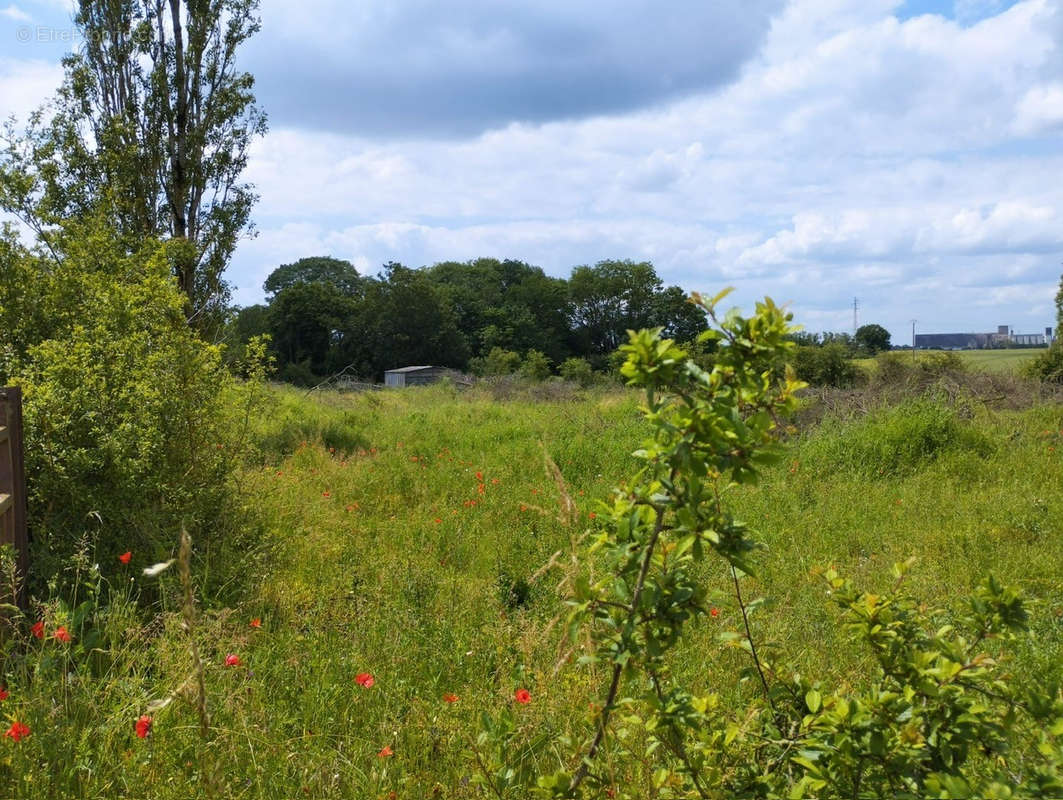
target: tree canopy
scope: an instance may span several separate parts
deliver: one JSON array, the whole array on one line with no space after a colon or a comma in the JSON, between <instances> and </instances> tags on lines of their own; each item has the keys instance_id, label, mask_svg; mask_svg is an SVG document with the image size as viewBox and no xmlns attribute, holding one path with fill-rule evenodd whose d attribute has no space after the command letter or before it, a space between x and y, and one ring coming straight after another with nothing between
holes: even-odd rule
<instances>
[{"instance_id":1,"label":"tree canopy","mask_svg":"<svg viewBox=\"0 0 1063 800\"><path fill-rule=\"evenodd\" d=\"M290 264L284 264L276 269L268 276L263 285L264 290L271 296L275 296L283 290L299 283L322 283L329 284L349 295L357 295L361 289L361 279L355 267L348 261L325 256L302 258Z\"/></svg>"},{"instance_id":2,"label":"tree canopy","mask_svg":"<svg viewBox=\"0 0 1063 800\"><path fill-rule=\"evenodd\" d=\"M854 337L855 345L871 355L890 349L890 333L882 326L875 324L866 324L857 329Z\"/></svg>"},{"instance_id":3,"label":"tree canopy","mask_svg":"<svg viewBox=\"0 0 1063 800\"><path fill-rule=\"evenodd\" d=\"M704 314L689 301L680 286L664 286L650 262L610 261L574 268L569 280L547 276L541 268L513 259L478 258L467 262L445 261L419 270L389 262L377 276L361 277L348 261L327 257L310 257L277 267L264 282L269 305L239 310L229 328L236 348L265 326L273 335L273 349L282 378L306 384L344 369L378 381L386 369L416 364L496 371L503 360L526 374L542 375L572 359L584 359L602 370L629 328L660 327L666 336L691 343L706 326Z\"/></svg>"}]
</instances>

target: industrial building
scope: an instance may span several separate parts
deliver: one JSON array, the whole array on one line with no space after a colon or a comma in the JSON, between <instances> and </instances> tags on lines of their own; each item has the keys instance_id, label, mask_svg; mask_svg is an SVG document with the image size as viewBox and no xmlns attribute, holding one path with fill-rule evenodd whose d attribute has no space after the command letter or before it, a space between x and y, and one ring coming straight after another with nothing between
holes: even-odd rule
<instances>
[{"instance_id":1,"label":"industrial building","mask_svg":"<svg viewBox=\"0 0 1063 800\"><path fill-rule=\"evenodd\" d=\"M966 350L973 349L988 349L1005 348L1013 346L1024 346L1028 347L1045 346L1052 342L1054 333L1052 327L1046 327L1044 334L1015 334L1008 325L1000 325L995 333L962 333L916 334L914 345L918 349Z\"/></svg>"}]
</instances>

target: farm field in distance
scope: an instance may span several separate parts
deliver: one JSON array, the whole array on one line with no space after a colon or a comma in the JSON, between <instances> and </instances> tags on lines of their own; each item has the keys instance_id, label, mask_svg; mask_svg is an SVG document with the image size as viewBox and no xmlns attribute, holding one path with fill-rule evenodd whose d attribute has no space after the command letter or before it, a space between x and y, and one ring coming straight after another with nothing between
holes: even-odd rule
<instances>
[{"instance_id":1,"label":"farm field in distance","mask_svg":"<svg viewBox=\"0 0 1063 800\"><path fill-rule=\"evenodd\" d=\"M1044 349L1025 348L1021 349L971 350L954 351L922 350L918 351L919 358L945 353L956 354L970 369L993 373L1017 373L1021 366L1044 351ZM853 361L866 371L875 369L875 358L860 358ZM911 351L894 351L897 356L911 358Z\"/></svg>"},{"instance_id":2,"label":"farm field in distance","mask_svg":"<svg viewBox=\"0 0 1063 800\"><path fill-rule=\"evenodd\" d=\"M235 797L478 797L471 754L481 711L513 706L521 724L534 730L587 735L587 704L600 701L602 675L572 659L555 618L565 610L559 586L575 549L582 557L610 489L632 472L631 454L645 433L634 392L556 387L458 390L440 387L346 395L274 388L249 433L263 459L242 475L248 506L264 523L263 542L246 564L255 586L236 608L206 608L198 629L215 741L197 760L195 711L181 699L155 713L149 749L132 742L127 722L144 697L164 697L187 681L192 666L175 615L162 635L137 637L114 670L124 678L94 684L76 671L61 689L42 680L24 713L38 744L68 766L91 755L97 767L89 774L67 766L46 775L24 771L13 797L138 796L185 799L207 772L218 770ZM792 667L829 685L859 686L870 667L862 651L847 644L820 573L828 564L872 591L889 586L891 564L915 556L909 588L929 603L954 604L990 572L1034 599L1033 635L1020 640L1012 653L1014 677L1063 678L1063 407L1048 405L1023 411L994 411L973 403L959 410L929 402L844 423L827 420L814 431L793 438L784 461L766 471L761 487L735 492L730 502L764 545L746 591L770 599L751 618L760 639L776 643ZM748 664L746 653L720 639L741 625L721 561L709 559L703 574L720 615L697 620L676 658L675 672L695 690L720 692L728 703L740 703L755 687L737 677ZM561 514L562 489L545 467L544 450L557 465L577 513ZM920 425L947 432L920 450L906 444ZM611 774L617 785L647 779L629 764ZM179 597L176 576L163 574L163 597ZM514 706L516 689L527 689L531 702ZM117 592L119 569L103 569ZM620 764L607 753L603 769Z\"/></svg>"},{"instance_id":3,"label":"farm field in distance","mask_svg":"<svg viewBox=\"0 0 1063 800\"><path fill-rule=\"evenodd\" d=\"M959 355L972 368L995 372L1014 372L1023 364L1043 352L1045 348L1039 349L1015 349L959 351Z\"/></svg>"}]
</instances>

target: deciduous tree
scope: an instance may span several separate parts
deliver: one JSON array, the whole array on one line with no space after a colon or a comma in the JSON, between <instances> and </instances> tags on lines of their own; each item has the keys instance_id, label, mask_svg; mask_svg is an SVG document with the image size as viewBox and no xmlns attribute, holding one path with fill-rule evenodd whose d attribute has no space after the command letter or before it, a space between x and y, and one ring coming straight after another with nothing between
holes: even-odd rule
<instances>
[{"instance_id":1,"label":"deciduous tree","mask_svg":"<svg viewBox=\"0 0 1063 800\"><path fill-rule=\"evenodd\" d=\"M0 163L0 207L15 214L34 230L55 258L61 258L62 219L102 213L131 252L146 238L174 239L168 250L173 274L186 300L186 315L203 327L224 308L229 293L222 276L240 236L250 231L250 211L255 198L252 187L241 179L251 141L266 130L265 116L254 103L252 76L237 66L238 48L259 29L256 0L79 0L74 19L86 44L64 60L65 78L52 104L32 115L23 134L10 127Z\"/></svg>"},{"instance_id":2,"label":"deciduous tree","mask_svg":"<svg viewBox=\"0 0 1063 800\"><path fill-rule=\"evenodd\" d=\"M867 324L860 327L855 333L854 340L857 346L872 355L882 351L890 349L890 333L882 326L875 324Z\"/></svg>"}]
</instances>

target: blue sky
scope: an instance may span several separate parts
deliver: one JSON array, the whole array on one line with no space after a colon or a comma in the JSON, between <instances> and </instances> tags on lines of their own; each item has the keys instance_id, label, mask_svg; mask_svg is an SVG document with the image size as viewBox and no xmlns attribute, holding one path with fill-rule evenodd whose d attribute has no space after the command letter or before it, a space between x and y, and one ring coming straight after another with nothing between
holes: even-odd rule
<instances>
[{"instance_id":1,"label":"blue sky","mask_svg":"<svg viewBox=\"0 0 1063 800\"><path fill-rule=\"evenodd\" d=\"M1063 4L1058 0L673 0L665 4L643 0L512 0L504 4L482 0L262 1L263 29L243 54L272 127L255 148L248 172L262 197L254 215L260 235L241 244L229 274L241 304L260 301L262 279L278 264L316 253L348 258L366 273L393 259L412 265L485 256L521 258L563 276L575 265L610 258L652 259L666 281L706 292L732 284L744 306L765 293L787 303L811 330L850 328L852 297L860 297L861 321L885 324L899 341L907 341L913 317L922 331L993 330L998 323L1031 333L1050 325L1063 256ZM24 116L52 93L62 73L57 62L74 39L66 0L0 0L0 115Z\"/></svg>"}]
</instances>

